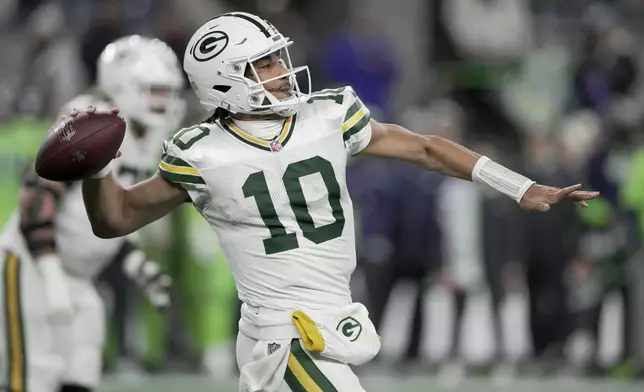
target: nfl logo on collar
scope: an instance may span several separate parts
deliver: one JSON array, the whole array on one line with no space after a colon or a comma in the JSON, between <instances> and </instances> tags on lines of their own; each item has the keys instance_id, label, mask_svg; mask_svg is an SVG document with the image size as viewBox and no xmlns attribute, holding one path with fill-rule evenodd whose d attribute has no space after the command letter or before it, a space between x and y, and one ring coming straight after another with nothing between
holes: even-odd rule
<instances>
[{"instance_id":1,"label":"nfl logo on collar","mask_svg":"<svg viewBox=\"0 0 644 392\"><path fill-rule=\"evenodd\" d=\"M281 151L282 147L282 146L278 139L273 139L269 144L270 148L272 152L277 152Z\"/></svg>"},{"instance_id":2,"label":"nfl logo on collar","mask_svg":"<svg viewBox=\"0 0 644 392\"><path fill-rule=\"evenodd\" d=\"M275 352L280 349L281 345L273 342L268 344L267 352L269 356Z\"/></svg>"}]
</instances>

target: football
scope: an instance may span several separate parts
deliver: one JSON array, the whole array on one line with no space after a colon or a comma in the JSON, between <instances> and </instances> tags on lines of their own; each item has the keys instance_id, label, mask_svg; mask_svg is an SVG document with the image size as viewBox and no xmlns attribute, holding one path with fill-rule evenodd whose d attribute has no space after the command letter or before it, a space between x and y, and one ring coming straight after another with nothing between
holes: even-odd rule
<instances>
[{"instance_id":1,"label":"football","mask_svg":"<svg viewBox=\"0 0 644 392\"><path fill-rule=\"evenodd\" d=\"M126 126L125 121L114 112L81 112L77 115L64 118L50 130L37 155L35 163L35 169L38 175L49 180L61 182L78 181L98 172L106 166L117 154L125 135Z\"/></svg>"}]
</instances>

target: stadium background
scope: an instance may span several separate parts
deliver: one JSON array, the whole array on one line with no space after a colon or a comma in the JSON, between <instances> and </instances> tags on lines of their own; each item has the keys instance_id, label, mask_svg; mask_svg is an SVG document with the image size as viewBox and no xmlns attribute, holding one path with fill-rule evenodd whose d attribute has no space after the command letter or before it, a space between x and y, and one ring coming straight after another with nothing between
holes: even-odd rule
<instances>
[{"instance_id":1,"label":"stadium background","mask_svg":"<svg viewBox=\"0 0 644 392\"><path fill-rule=\"evenodd\" d=\"M310 65L315 89L347 84L354 86L377 120L398 122L417 132L442 134L483 151L501 162L558 185L574 180L604 193L585 213L570 206L555 210L556 218L525 218L512 203L393 163L360 159L349 168L349 183L360 223L359 266L352 283L356 300L364 301L379 321L384 348L375 362L358 370L368 391L491 390L505 386L521 390L641 391L644 359L644 263L640 251L644 214L643 136L644 102L643 43L644 1L634 0L319 0L0 0L0 225L11 213L20 181L60 106L93 83L96 57L108 42L125 34L155 35L169 43L181 58L189 36L205 19L233 9L258 13L295 41L291 53L294 63ZM119 276L118 270L108 267L98 283L110 309L110 340L105 350L106 381L102 391L236 391L233 351L238 305L232 280L212 233L188 206L145 231L144 240L151 257L165 265L176 280L173 311L163 316L152 309ZM191 108L186 125L204 117L190 90L185 91Z\"/></svg>"}]
</instances>

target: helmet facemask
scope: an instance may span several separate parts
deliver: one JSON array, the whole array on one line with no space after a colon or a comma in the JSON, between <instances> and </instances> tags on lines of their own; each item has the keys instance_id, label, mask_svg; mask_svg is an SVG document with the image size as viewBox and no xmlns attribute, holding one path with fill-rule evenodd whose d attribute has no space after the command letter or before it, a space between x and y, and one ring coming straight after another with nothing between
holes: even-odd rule
<instances>
[{"instance_id":1,"label":"helmet facemask","mask_svg":"<svg viewBox=\"0 0 644 392\"><path fill-rule=\"evenodd\" d=\"M281 116L291 116L297 112L301 103L310 92L303 92L298 83L296 75L301 72L305 72L308 80L308 90L310 90L311 80L308 66L293 67L288 49L292 42L282 38L274 46L252 56L228 60L225 67L228 77L244 82L248 92L247 96L249 111L238 110L240 112L250 114L277 114ZM278 62L286 69L284 73L262 81L254 63L273 54L278 55ZM287 78L293 93L289 98L280 99L266 89L266 84Z\"/></svg>"}]
</instances>

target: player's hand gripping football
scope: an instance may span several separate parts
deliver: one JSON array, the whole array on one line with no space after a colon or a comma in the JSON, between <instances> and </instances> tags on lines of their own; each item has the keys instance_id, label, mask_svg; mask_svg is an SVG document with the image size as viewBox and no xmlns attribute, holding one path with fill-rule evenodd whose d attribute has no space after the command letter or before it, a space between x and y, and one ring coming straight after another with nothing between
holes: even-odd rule
<instances>
[{"instance_id":1,"label":"player's hand gripping football","mask_svg":"<svg viewBox=\"0 0 644 392\"><path fill-rule=\"evenodd\" d=\"M81 112L75 109L61 117L49 130L38 151L34 164L36 173L41 177L48 180L58 182L72 182L94 177L98 179L99 172L105 176L110 172L110 164L117 154L125 137L126 125L125 120L119 116L117 111L98 111L93 107L89 107L87 111Z\"/></svg>"},{"instance_id":2,"label":"player's hand gripping football","mask_svg":"<svg viewBox=\"0 0 644 392\"><path fill-rule=\"evenodd\" d=\"M572 185L565 188L558 188L535 184L530 187L521 200L520 207L524 210L529 211L546 212L550 210L551 206L560 202L569 200L574 201L584 207L588 206L587 201L594 199L599 196L599 192L595 191L581 191L581 184Z\"/></svg>"},{"instance_id":3,"label":"player's hand gripping football","mask_svg":"<svg viewBox=\"0 0 644 392\"><path fill-rule=\"evenodd\" d=\"M69 114L70 117L75 117L77 116L82 112L77 109L73 108L71 112ZM92 114L96 113L97 111L96 107L92 106L89 106L86 110L87 113ZM119 112L120 112L118 108L114 108L111 110L111 114L116 115L118 116ZM116 158L120 157L122 152L118 151L115 157Z\"/></svg>"}]
</instances>

